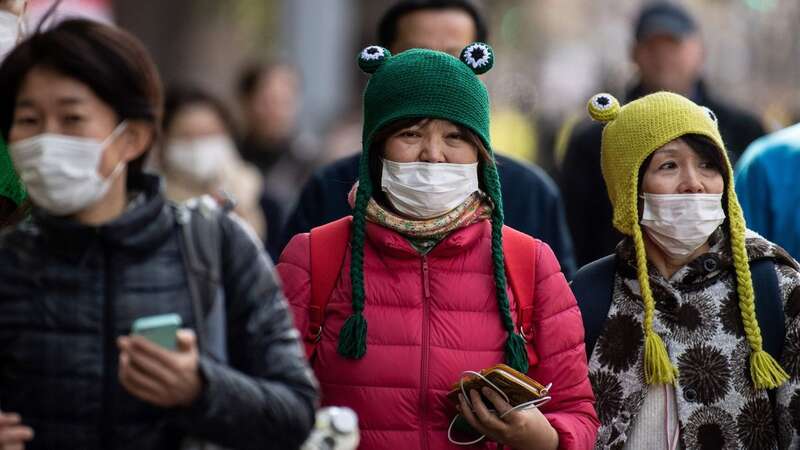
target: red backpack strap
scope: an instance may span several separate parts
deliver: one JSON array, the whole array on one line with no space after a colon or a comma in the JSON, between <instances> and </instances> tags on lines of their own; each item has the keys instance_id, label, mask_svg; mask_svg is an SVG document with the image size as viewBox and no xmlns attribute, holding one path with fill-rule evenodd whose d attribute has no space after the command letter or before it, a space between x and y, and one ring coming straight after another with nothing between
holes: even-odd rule
<instances>
[{"instance_id":1,"label":"red backpack strap","mask_svg":"<svg viewBox=\"0 0 800 450\"><path fill-rule=\"evenodd\" d=\"M342 269L350 237L351 215L343 218L312 229L310 233L311 291L311 302L309 308L309 325L304 337L306 354L309 360L313 357L322 332L325 310Z\"/></svg>"},{"instance_id":2,"label":"red backpack strap","mask_svg":"<svg viewBox=\"0 0 800 450\"><path fill-rule=\"evenodd\" d=\"M503 226L503 247L506 271L511 289L516 300L517 311L517 327L528 343L532 337L533 307L535 276L535 261L538 248L538 241L528 235L507 226ZM536 365L538 358L533 349L532 344L527 347L530 367Z\"/></svg>"}]
</instances>

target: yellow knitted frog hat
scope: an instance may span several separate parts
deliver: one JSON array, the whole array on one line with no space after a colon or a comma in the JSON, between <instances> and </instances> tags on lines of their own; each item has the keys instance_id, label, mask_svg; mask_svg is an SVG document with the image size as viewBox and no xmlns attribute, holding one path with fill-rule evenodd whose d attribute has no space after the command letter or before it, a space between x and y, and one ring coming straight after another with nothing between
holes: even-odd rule
<instances>
[{"instance_id":1,"label":"yellow knitted frog hat","mask_svg":"<svg viewBox=\"0 0 800 450\"><path fill-rule=\"evenodd\" d=\"M750 361L750 375L755 387L761 389L778 387L788 379L788 375L768 352L763 350L761 333L755 314L755 300L745 243L745 221L734 190L732 169L712 111L674 93L660 92L646 96L622 106L613 96L604 93L593 96L588 103L588 112L593 119L606 123L602 135L601 165L602 171L613 208L613 225L622 233L632 237L636 254L637 274L644 306L645 364L645 379L648 384L674 383L678 370L672 365L661 337L653 331L654 301L649 281L643 236L639 221L638 200L639 170L646 159L656 150L671 141L687 134L697 134L709 138L721 152L727 184L727 205L723 205L730 228L730 243L734 262L741 315L751 352Z\"/></svg>"}]
</instances>

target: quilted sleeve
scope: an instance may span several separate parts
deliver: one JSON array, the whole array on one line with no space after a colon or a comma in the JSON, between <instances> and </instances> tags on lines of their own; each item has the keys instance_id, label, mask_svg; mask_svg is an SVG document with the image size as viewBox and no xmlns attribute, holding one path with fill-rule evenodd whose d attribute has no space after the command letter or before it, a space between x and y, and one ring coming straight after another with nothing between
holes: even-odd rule
<instances>
[{"instance_id":1,"label":"quilted sleeve","mask_svg":"<svg viewBox=\"0 0 800 450\"><path fill-rule=\"evenodd\" d=\"M552 251L546 243L539 243L535 268L536 275L534 288L533 329L532 343L539 357L539 363L530 369L529 375L544 384L552 383L551 394L552 400L540 409L559 434L559 449L591 449L594 445L599 424L594 407L594 398L589 379L581 316L575 299Z\"/></svg>"},{"instance_id":2,"label":"quilted sleeve","mask_svg":"<svg viewBox=\"0 0 800 450\"><path fill-rule=\"evenodd\" d=\"M222 282L225 298L228 362L222 362L205 355L201 356L200 371L204 381L204 388L198 401L182 414L184 425L190 434L222 446L241 449L296 448L303 442L314 424L314 412L318 399L317 384L303 354L300 337L292 322L291 314L272 263L255 235L237 217L230 215L222 219Z\"/></svg>"}]
</instances>

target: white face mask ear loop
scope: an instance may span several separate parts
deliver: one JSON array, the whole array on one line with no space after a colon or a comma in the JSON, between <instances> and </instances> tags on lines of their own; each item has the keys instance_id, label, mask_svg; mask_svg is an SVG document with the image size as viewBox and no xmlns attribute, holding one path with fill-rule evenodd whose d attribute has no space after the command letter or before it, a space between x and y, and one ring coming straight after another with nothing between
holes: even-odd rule
<instances>
[{"instance_id":1,"label":"white face mask ear loop","mask_svg":"<svg viewBox=\"0 0 800 450\"><path fill-rule=\"evenodd\" d=\"M107 138L103 140L101 147L104 153L108 146L114 142L127 128L127 120L122 120L115 128ZM122 157L116 165L109 176L105 178L109 183L116 179L127 164Z\"/></svg>"}]
</instances>

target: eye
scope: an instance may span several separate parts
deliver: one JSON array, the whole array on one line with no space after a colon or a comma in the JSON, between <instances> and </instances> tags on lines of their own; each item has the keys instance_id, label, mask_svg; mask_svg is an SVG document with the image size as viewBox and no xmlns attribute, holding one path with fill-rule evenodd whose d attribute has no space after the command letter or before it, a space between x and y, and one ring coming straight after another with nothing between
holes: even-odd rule
<instances>
[{"instance_id":1,"label":"eye","mask_svg":"<svg viewBox=\"0 0 800 450\"><path fill-rule=\"evenodd\" d=\"M372 61L379 60L385 57L386 55L385 49L379 46L372 45L365 48L360 54L360 58L367 61Z\"/></svg>"},{"instance_id":2,"label":"eye","mask_svg":"<svg viewBox=\"0 0 800 450\"><path fill-rule=\"evenodd\" d=\"M63 121L66 123L70 124L74 124L82 122L84 119L84 117L80 115L74 114L68 114L63 117Z\"/></svg>"},{"instance_id":3,"label":"eye","mask_svg":"<svg viewBox=\"0 0 800 450\"><path fill-rule=\"evenodd\" d=\"M704 169L705 170L712 170L716 171L718 169L717 168L714 164L709 161L702 161L700 164L700 168Z\"/></svg>"},{"instance_id":4,"label":"eye","mask_svg":"<svg viewBox=\"0 0 800 450\"><path fill-rule=\"evenodd\" d=\"M23 116L19 116L14 119L14 125L21 126L27 126L36 125L38 122L38 118L34 116L28 115Z\"/></svg>"},{"instance_id":5,"label":"eye","mask_svg":"<svg viewBox=\"0 0 800 450\"><path fill-rule=\"evenodd\" d=\"M703 109L711 120L716 124L718 121L716 114L710 109L704 106L702 106Z\"/></svg>"},{"instance_id":6,"label":"eye","mask_svg":"<svg viewBox=\"0 0 800 450\"><path fill-rule=\"evenodd\" d=\"M599 94L594 97L591 100L592 105L600 111L604 111L610 109L613 105L613 101L611 96L606 94Z\"/></svg>"},{"instance_id":7,"label":"eye","mask_svg":"<svg viewBox=\"0 0 800 450\"><path fill-rule=\"evenodd\" d=\"M396 135L399 137L403 137L407 138L418 137L419 133L415 130L409 129L405 129L407 130L402 130Z\"/></svg>"},{"instance_id":8,"label":"eye","mask_svg":"<svg viewBox=\"0 0 800 450\"><path fill-rule=\"evenodd\" d=\"M492 55L490 47L488 45L481 43L474 43L463 50L462 60L474 70L478 70L490 64Z\"/></svg>"},{"instance_id":9,"label":"eye","mask_svg":"<svg viewBox=\"0 0 800 450\"><path fill-rule=\"evenodd\" d=\"M673 161L666 161L658 166L658 170L668 170L677 168L677 164Z\"/></svg>"},{"instance_id":10,"label":"eye","mask_svg":"<svg viewBox=\"0 0 800 450\"><path fill-rule=\"evenodd\" d=\"M448 139L454 139L461 140L465 140L465 136L460 132L456 131L458 132L452 132L447 134L446 137Z\"/></svg>"}]
</instances>

